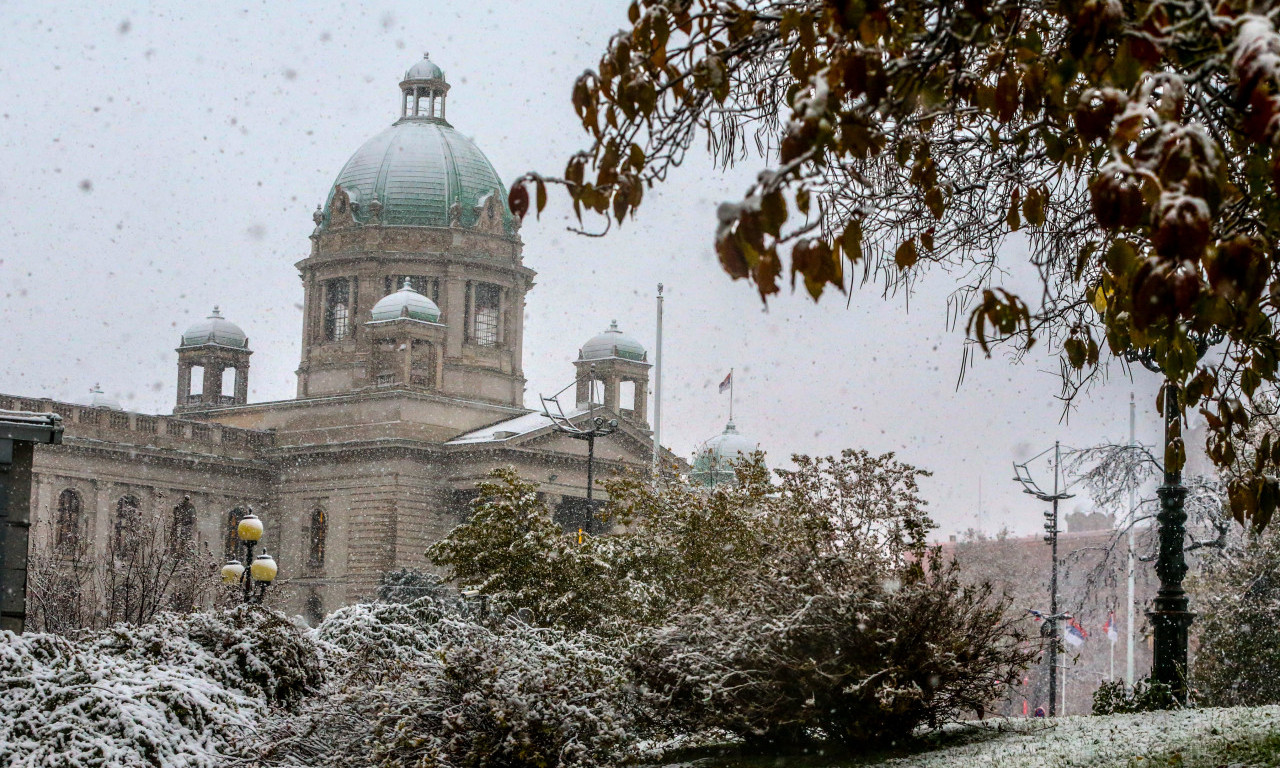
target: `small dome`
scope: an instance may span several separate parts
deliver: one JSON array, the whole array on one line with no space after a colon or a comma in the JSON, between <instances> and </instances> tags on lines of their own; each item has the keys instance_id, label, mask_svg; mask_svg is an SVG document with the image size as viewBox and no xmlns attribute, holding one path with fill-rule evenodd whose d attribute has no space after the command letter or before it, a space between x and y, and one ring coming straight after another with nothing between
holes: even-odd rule
<instances>
[{"instance_id":1,"label":"small dome","mask_svg":"<svg viewBox=\"0 0 1280 768\"><path fill-rule=\"evenodd\" d=\"M99 408L105 408L115 410L123 410L118 400L105 394L101 389L99 384L95 384L90 391L91 395L91 406Z\"/></svg>"},{"instance_id":2,"label":"small dome","mask_svg":"<svg viewBox=\"0 0 1280 768\"><path fill-rule=\"evenodd\" d=\"M429 60L429 54L424 53L422 60L417 62L406 71L404 80L426 80L428 79L445 80L445 75L442 69Z\"/></svg>"},{"instance_id":3,"label":"small dome","mask_svg":"<svg viewBox=\"0 0 1280 768\"><path fill-rule=\"evenodd\" d=\"M580 360L595 360L615 357L643 362L647 360L646 349L637 341L619 330L615 319L608 329L592 338L583 345L580 350Z\"/></svg>"},{"instance_id":4,"label":"small dome","mask_svg":"<svg viewBox=\"0 0 1280 768\"><path fill-rule=\"evenodd\" d=\"M692 474L693 480L711 486L725 482L732 482L736 477L733 463L748 457L759 448L759 444L747 437L739 434L734 423L730 420L721 434L709 439L699 446L695 452Z\"/></svg>"},{"instance_id":5,"label":"small dome","mask_svg":"<svg viewBox=\"0 0 1280 768\"><path fill-rule=\"evenodd\" d=\"M441 313L435 302L414 290L410 279L406 278L401 289L386 296L375 304L371 312L373 321L395 320L404 317L425 322L434 323L439 322Z\"/></svg>"},{"instance_id":6,"label":"small dome","mask_svg":"<svg viewBox=\"0 0 1280 768\"><path fill-rule=\"evenodd\" d=\"M223 318L216 305L206 320L193 324L182 336L181 346L199 346L208 344L247 349L248 345L247 337L243 330L233 323Z\"/></svg>"}]
</instances>

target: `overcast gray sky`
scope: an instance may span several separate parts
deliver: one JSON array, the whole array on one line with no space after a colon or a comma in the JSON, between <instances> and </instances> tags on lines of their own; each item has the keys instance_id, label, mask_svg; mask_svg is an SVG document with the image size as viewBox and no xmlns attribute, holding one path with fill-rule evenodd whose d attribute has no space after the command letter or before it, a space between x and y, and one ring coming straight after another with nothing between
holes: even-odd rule
<instances>
[{"instance_id":1,"label":"overcast gray sky","mask_svg":"<svg viewBox=\"0 0 1280 768\"><path fill-rule=\"evenodd\" d=\"M374 3L37 3L0 1L0 318L6 331L0 344L0 392L83 401L96 381L133 411L170 412L174 400L177 337L216 304L249 334L252 348L251 401L292 398L299 355L302 291L293 264L308 253L312 211L352 151L398 117L398 79L427 50L452 82L448 118L481 147L507 182L530 169L559 174L569 154L586 144L568 100L572 83L626 19L624 0ZM1011 465L1059 439L1074 446L1126 439L1128 393L1138 393L1140 440L1156 440L1155 377L1142 371L1132 383L1118 370L1063 422L1054 362L1040 357L1015 367L1002 358L978 361L956 390L964 334L946 327L947 274L932 274L910 300L882 299L874 287L816 304L788 293L764 307L747 284L731 282L716 264L711 244L717 203L738 197L760 166L753 161L726 174L695 160L646 197L639 219L598 240L565 232L567 207L554 194L551 212L523 227L526 264L539 272L526 318L526 405L568 383L577 347L616 318L623 329L652 346L655 284L666 283L664 442L682 456L724 427L728 404L715 385L735 367L738 428L761 443L776 465L794 452L826 454L851 446L889 452L934 472L923 486L943 535L976 525L981 480L985 528L1031 533L1039 527L1038 506L1011 481Z\"/></svg>"}]
</instances>

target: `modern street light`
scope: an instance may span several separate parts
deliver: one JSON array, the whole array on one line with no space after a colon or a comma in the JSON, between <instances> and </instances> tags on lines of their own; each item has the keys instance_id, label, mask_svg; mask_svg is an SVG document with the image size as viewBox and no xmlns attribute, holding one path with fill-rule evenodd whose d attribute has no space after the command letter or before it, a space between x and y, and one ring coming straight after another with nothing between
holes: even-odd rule
<instances>
[{"instance_id":1,"label":"modern street light","mask_svg":"<svg viewBox=\"0 0 1280 768\"><path fill-rule=\"evenodd\" d=\"M550 397L542 396L544 415L552 421L555 429L575 439L585 440L588 446L586 498L589 506L593 498L594 472L594 447L596 438L611 434L618 429L618 419L607 419L601 415L595 415L594 390L594 376L595 366L591 365L589 376L587 404L589 418L583 426L575 425L565 413L558 400L559 395L571 387L576 386L577 380ZM555 405L555 413L551 411L550 405Z\"/></svg>"},{"instance_id":2,"label":"modern street light","mask_svg":"<svg viewBox=\"0 0 1280 768\"><path fill-rule=\"evenodd\" d=\"M245 548L244 562L249 564L248 569L240 560L234 559L227 562L221 570L222 581L226 584L233 585L239 583L243 593L242 603L261 603L267 588L274 580L278 572L278 568L273 558L264 551L255 557L253 553L254 547L263 535L264 529L262 521L251 512L238 521L236 532L239 540ZM258 587L256 595L254 593L254 584Z\"/></svg>"},{"instance_id":3,"label":"modern street light","mask_svg":"<svg viewBox=\"0 0 1280 768\"><path fill-rule=\"evenodd\" d=\"M1036 496L1040 501L1052 502L1052 512L1045 512L1047 534L1044 539L1051 547L1050 615L1041 617L1047 622L1045 628L1052 639L1049 651L1049 716L1056 716L1057 682L1057 663L1059 636L1058 627L1061 620L1071 618L1070 614L1060 614L1058 608L1058 572L1059 568L1058 547L1059 523L1058 502L1074 495L1059 491L1060 444L1055 440L1054 450L1054 482L1053 493L1047 493L1040 488L1031 476L1027 466L1032 461L1047 453L1048 449L1022 464L1014 463L1016 481L1022 484L1024 493Z\"/></svg>"},{"instance_id":4,"label":"modern street light","mask_svg":"<svg viewBox=\"0 0 1280 768\"><path fill-rule=\"evenodd\" d=\"M1147 612L1154 629L1152 678L1167 686L1178 703L1185 705L1187 698L1188 632L1194 618L1182 583L1187 569L1184 551L1186 513L1184 505L1187 489L1182 484L1180 461L1174 457L1174 445L1181 442L1181 387L1166 377L1164 388L1164 469L1162 485L1156 490L1161 504L1157 519L1159 530L1159 546L1156 569L1161 584L1153 602L1154 610ZM1189 333L1199 360L1212 347L1224 339L1222 332L1214 330L1206 334ZM1138 362L1152 372L1164 373L1148 350L1131 351L1125 353L1127 362Z\"/></svg>"}]
</instances>

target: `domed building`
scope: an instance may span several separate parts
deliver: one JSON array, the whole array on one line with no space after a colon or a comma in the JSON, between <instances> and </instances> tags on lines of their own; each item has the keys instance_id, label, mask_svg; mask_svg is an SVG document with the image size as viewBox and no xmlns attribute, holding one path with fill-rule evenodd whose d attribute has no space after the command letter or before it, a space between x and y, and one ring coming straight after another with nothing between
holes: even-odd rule
<instances>
[{"instance_id":1,"label":"domed building","mask_svg":"<svg viewBox=\"0 0 1280 768\"><path fill-rule=\"evenodd\" d=\"M739 433L732 419L727 424L722 433L703 442L695 451L690 477L696 482L709 487L736 481L735 464L746 458L759 449L759 443Z\"/></svg>"},{"instance_id":2,"label":"domed building","mask_svg":"<svg viewBox=\"0 0 1280 768\"><path fill-rule=\"evenodd\" d=\"M586 495L588 446L543 413L525 407L523 361L525 300L536 273L525 264L519 222L508 210L506 187L485 154L446 118L450 86L443 69L424 55L399 80L391 125L359 146L341 168L314 214L307 255L295 264L302 281L301 350L295 399L249 403L249 335L217 308L179 337L175 409L172 415L132 413L97 395L91 405L0 395L0 408L61 413L66 427L62 446L40 446L35 459L34 496L36 547L88 540L101 552L125 515L149 512L195 522L175 527L220 555L234 555L236 523L252 510L266 526L262 544L279 565L278 587L288 610L316 619L333 608L370 597L384 572L426 566L422 553L466 516L477 485L495 467L510 466L537 483L552 508L581 516ZM647 420L648 352L614 324L579 347L577 401L564 409L570 426L617 421L617 430L593 442L595 480L622 472L649 472L654 449Z\"/></svg>"}]
</instances>

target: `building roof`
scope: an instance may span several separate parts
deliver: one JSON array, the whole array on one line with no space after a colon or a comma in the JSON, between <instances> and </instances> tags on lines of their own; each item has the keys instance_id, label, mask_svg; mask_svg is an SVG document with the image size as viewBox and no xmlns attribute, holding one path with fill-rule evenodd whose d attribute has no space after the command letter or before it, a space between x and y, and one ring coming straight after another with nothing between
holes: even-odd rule
<instances>
[{"instance_id":1,"label":"building roof","mask_svg":"<svg viewBox=\"0 0 1280 768\"><path fill-rule=\"evenodd\" d=\"M422 60L417 62L408 69L403 80L425 80L430 79L445 80L445 74L441 68L429 60L429 54L424 53Z\"/></svg>"},{"instance_id":2,"label":"building roof","mask_svg":"<svg viewBox=\"0 0 1280 768\"><path fill-rule=\"evenodd\" d=\"M615 357L643 362L647 360L647 354L645 348L636 340L620 331L615 319L607 330L589 339L581 348L579 359L584 360L597 360Z\"/></svg>"},{"instance_id":3,"label":"building roof","mask_svg":"<svg viewBox=\"0 0 1280 768\"><path fill-rule=\"evenodd\" d=\"M532 412L460 435L445 443L451 445L501 442L525 435L553 425L552 420L542 412ZM566 412L565 416L571 420L587 412L587 409L576 408Z\"/></svg>"},{"instance_id":4,"label":"building roof","mask_svg":"<svg viewBox=\"0 0 1280 768\"><path fill-rule=\"evenodd\" d=\"M692 476L695 481L710 485L733 481L737 477L733 463L749 456L759 448L759 444L738 432L734 423L730 420L721 434L707 440L696 449L693 463Z\"/></svg>"},{"instance_id":5,"label":"building roof","mask_svg":"<svg viewBox=\"0 0 1280 768\"><path fill-rule=\"evenodd\" d=\"M181 346L199 346L207 344L215 344L223 346L248 349L248 340L246 334L239 326L223 318L216 305L209 316L203 321L198 322L189 327L182 335Z\"/></svg>"},{"instance_id":6,"label":"building roof","mask_svg":"<svg viewBox=\"0 0 1280 768\"><path fill-rule=\"evenodd\" d=\"M439 308L431 299L414 290L410 279L406 278L401 288L378 301L371 310L372 321L396 320L402 317L431 323L439 322L441 315Z\"/></svg>"},{"instance_id":7,"label":"building roof","mask_svg":"<svg viewBox=\"0 0 1280 768\"><path fill-rule=\"evenodd\" d=\"M327 228L331 219L331 205L338 186L346 191L356 205L353 214L358 223L368 224L377 209L378 222L385 225L449 227L454 217L453 206L458 205L458 224L472 227L478 219L478 209L488 195L497 195L499 212L506 232L515 233L515 221L506 204L507 191L494 167L471 139L460 133L441 117L407 116L362 144L342 167L329 191L322 213L321 228ZM436 65L424 59L411 67L406 76L429 72L444 74Z\"/></svg>"}]
</instances>

